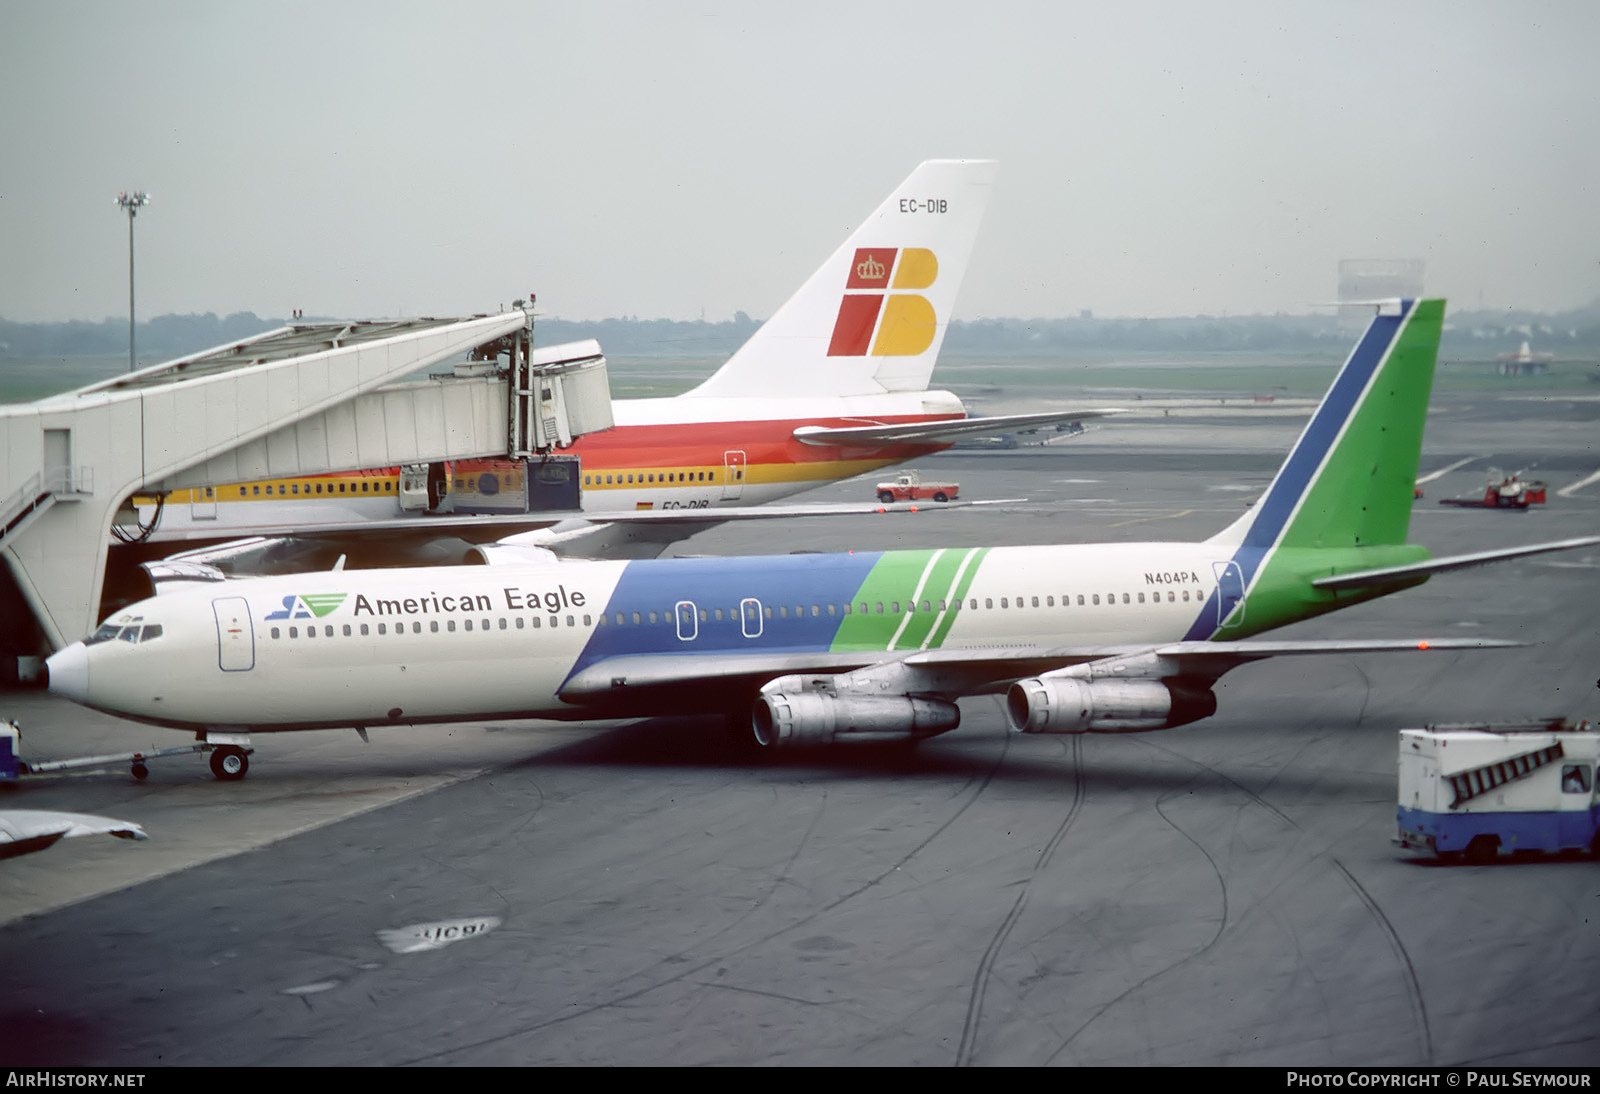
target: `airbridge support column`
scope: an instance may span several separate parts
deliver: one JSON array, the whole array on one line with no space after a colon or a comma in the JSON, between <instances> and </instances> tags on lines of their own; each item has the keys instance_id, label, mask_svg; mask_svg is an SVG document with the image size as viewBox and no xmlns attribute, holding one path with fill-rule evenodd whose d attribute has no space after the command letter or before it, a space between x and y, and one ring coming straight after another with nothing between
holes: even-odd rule
<instances>
[{"instance_id":1,"label":"airbridge support column","mask_svg":"<svg viewBox=\"0 0 1600 1094\"><path fill-rule=\"evenodd\" d=\"M47 647L57 649L89 632L96 625L113 515L125 498L236 450L257 445L267 466L277 472L269 439L305 419L321 415L410 374L523 329L527 318L519 311L469 318L301 324L29 404L0 406L0 552L18 592L32 610ZM494 455L505 451L504 417L465 430L461 447L476 455ZM348 447L363 453L416 447L386 434ZM20 621L8 620L3 632L19 636L29 629ZM0 635L10 655L33 652Z\"/></svg>"}]
</instances>

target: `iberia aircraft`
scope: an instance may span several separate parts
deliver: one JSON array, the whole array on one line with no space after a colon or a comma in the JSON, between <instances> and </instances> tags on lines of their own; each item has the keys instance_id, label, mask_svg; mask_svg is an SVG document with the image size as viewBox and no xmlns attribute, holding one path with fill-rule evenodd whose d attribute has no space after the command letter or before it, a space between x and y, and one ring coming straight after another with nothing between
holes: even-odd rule
<instances>
[{"instance_id":1,"label":"iberia aircraft","mask_svg":"<svg viewBox=\"0 0 1600 1094\"><path fill-rule=\"evenodd\" d=\"M310 573L187 589L136 604L47 661L50 690L97 709L195 733L214 746L212 768L225 779L244 775L251 733L516 717L580 720L678 712L729 714L748 721L761 745L918 739L956 728L962 696L1002 692L1011 728L1030 733L1149 730L1191 723L1216 711L1215 680L1240 663L1277 655L1512 645L1494 640L1271 641L1254 635L1424 582L1433 573L1531 553L1600 543L1600 536L1438 559L1405 540L1445 304L1403 300L1373 320L1264 495L1239 520L1204 542L1007 547L751 557L595 561Z\"/></svg>"},{"instance_id":2,"label":"iberia aircraft","mask_svg":"<svg viewBox=\"0 0 1600 1094\"><path fill-rule=\"evenodd\" d=\"M551 468L500 461L460 461L450 470L459 502L456 517L403 512L403 474L396 468L203 486L167 494L158 512L153 498L138 499L148 542L304 533L363 533L393 551L396 528L462 535L480 542L505 536L508 523L528 528L580 516L590 522L583 535L537 535L519 542L559 548L578 541L591 553L653 554L672 540L802 490L945 449L956 439L1103 415L1096 409L972 419L956 395L927 388L997 171L993 161L941 160L922 163L755 334L716 373L685 395L615 401L613 429L579 438ZM580 510L504 514L506 497L530 498L527 479L553 470L577 480ZM448 484L440 464L433 483L417 507L437 506ZM593 535L600 522L628 524L627 530ZM770 508L754 516L786 515Z\"/></svg>"}]
</instances>

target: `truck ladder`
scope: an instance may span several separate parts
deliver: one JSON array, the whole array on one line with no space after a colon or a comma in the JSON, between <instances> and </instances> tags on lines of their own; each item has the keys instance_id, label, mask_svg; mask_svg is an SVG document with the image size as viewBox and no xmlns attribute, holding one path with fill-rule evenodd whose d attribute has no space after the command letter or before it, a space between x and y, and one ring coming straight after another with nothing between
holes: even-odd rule
<instances>
[{"instance_id":1,"label":"truck ladder","mask_svg":"<svg viewBox=\"0 0 1600 1094\"><path fill-rule=\"evenodd\" d=\"M1516 779L1523 777L1540 768L1564 757L1563 745L1558 741L1551 746L1521 754L1502 761L1447 776L1456 796L1449 806L1453 809L1474 798Z\"/></svg>"}]
</instances>

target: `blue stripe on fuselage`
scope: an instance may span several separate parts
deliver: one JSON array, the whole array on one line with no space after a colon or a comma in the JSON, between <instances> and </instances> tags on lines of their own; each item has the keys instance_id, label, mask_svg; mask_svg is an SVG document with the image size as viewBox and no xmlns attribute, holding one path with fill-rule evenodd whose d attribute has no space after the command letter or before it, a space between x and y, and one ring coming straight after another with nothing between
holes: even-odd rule
<instances>
[{"instance_id":1,"label":"blue stripe on fuselage","mask_svg":"<svg viewBox=\"0 0 1600 1094\"><path fill-rule=\"evenodd\" d=\"M595 629L571 670L575 674L596 661L616 656L661 653L691 653L709 656L729 652L829 650L844 616L828 615L826 605L850 603L883 552L854 553L629 561L604 609L608 621ZM761 634L747 638L740 603L748 598L760 601ZM680 639L677 620L678 605L686 600L695 606L696 634L692 640ZM810 615L812 604L820 606L819 615ZM657 623L649 623L650 612L656 613Z\"/></svg>"}]
</instances>

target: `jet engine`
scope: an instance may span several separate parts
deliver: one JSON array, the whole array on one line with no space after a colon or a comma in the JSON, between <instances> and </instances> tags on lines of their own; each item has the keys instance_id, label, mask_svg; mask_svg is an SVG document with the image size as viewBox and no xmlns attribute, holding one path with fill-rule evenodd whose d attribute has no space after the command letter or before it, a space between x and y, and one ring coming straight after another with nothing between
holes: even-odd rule
<instances>
[{"instance_id":1,"label":"jet engine","mask_svg":"<svg viewBox=\"0 0 1600 1094\"><path fill-rule=\"evenodd\" d=\"M945 700L907 695L861 695L835 686L836 677L784 676L766 685L757 698L751 715L756 741L769 749L811 744L915 741L956 729L961 718L958 706Z\"/></svg>"},{"instance_id":2,"label":"jet engine","mask_svg":"<svg viewBox=\"0 0 1600 1094\"><path fill-rule=\"evenodd\" d=\"M1006 721L1015 732L1026 733L1129 732L1170 728L1206 718L1216 712L1216 697L1208 687L1188 685L1174 680L1131 679L1087 680L1074 676L1046 676L1017 681L1008 690L1005 702Z\"/></svg>"}]
</instances>

